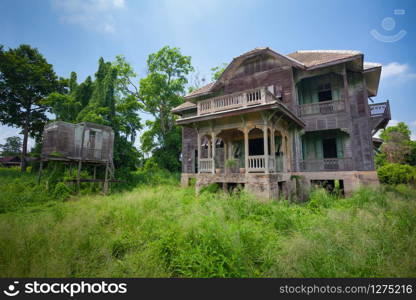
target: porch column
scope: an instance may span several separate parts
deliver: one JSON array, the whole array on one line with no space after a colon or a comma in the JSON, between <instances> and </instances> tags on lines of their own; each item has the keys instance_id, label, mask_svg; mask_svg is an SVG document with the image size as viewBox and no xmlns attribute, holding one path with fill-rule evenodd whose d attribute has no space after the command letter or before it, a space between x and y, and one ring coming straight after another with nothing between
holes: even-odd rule
<instances>
[{"instance_id":1,"label":"porch column","mask_svg":"<svg viewBox=\"0 0 416 300\"><path fill-rule=\"evenodd\" d=\"M201 149L201 144L200 135L198 131L197 136L197 145L198 149L197 152L197 156L196 160L197 158L198 173L200 173L200 165Z\"/></svg>"},{"instance_id":2,"label":"porch column","mask_svg":"<svg viewBox=\"0 0 416 300\"><path fill-rule=\"evenodd\" d=\"M248 134L249 134L248 128L245 127L243 130L244 134L244 146L245 156L244 154L245 160L245 169L246 175L248 172L248 168L249 150L249 138Z\"/></svg>"},{"instance_id":3,"label":"porch column","mask_svg":"<svg viewBox=\"0 0 416 300\"><path fill-rule=\"evenodd\" d=\"M271 145L270 146L271 153L270 154L272 157L272 162L274 162L274 166L272 166L272 171L273 169L275 173L276 171L276 160L275 151L276 153L275 146L275 129L273 128L271 128L271 132L270 141Z\"/></svg>"},{"instance_id":4,"label":"porch column","mask_svg":"<svg viewBox=\"0 0 416 300\"><path fill-rule=\"evenodd\" d=\"M268 145L268 127L265 125L263 128L264 147L265 165L265 173L269 173L269 162Z\"/></svg>"},{"instance_id":5,"label":"porch column","mask_svg":"<svg viewBox=\"0 0 416 300\"><path fill-rule=\"evenodd\" d=\"M212 161L212 172L214 175L215 171L215 159L216 153L215 155L216 143L216 136L215 132L212 131L211 136L211 141Z\"/></svg>"}]
</instances>

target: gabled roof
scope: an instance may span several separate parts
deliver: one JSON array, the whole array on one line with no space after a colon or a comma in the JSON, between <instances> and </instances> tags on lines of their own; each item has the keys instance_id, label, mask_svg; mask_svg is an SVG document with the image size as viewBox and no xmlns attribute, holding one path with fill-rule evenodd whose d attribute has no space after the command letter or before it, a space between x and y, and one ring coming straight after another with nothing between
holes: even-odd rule
<instances>
[{"instance_id":1,"label":"gabled roof","mask_svg":"<svg viewBox=\"0 0 416 300\"><path fill-rule=\"evenodd\" d=\"M369 70L372 68L377 68L380 66L373 63L364 63L364 67L362 61L363 55L360 51L350 50L300 50L286 55L280 54L267 47L258 47L234 58L230 64L226 68L218 80L210 83L192 92L185 96L186 99L191 99L200 96L209 94L217 89L239 66L243 61L251 57L261 54L267 54L274 57L286 60L289 65L299 69L308 70L325 67L327 66L349 61L354 61L361 58L361 61L358 61L358 67L363 71Z\"/></svg>"},{"instance_id":2,"label":"gabled roof","mask_svg":"<svg viewBox=\"0 0 416 300\"><path fill-rule=\"evenodd\" d=\"M340 61L352 59L356 58L363 55L361 52L352 50L300 50L286 55L301 62L305 65L307 69L313 68L330 63L332 64L337 63Z\"/></svg>"},{"instance_id":3,"label":"gabled roof","mask_svg":"<svg viewBox=\"0 0 416 300\"><path fill-rule=\"evenodd\" d=\"M210 91L212 87L215 83L215 81L214 81L195 90L185 96L185 98L192 98L196 96L200 96L210 92Z\"/></svg>"},{"instance_id":4,"label":"gabled roof","mask_svg":"<svg viewBox=\"0 0 416 300\"><path fill-rule=\"evenodd\" d=\"M171 110L172 113L177 113L182 111L196 108L196 104L191 102L185 102Z\"/></svg>"}]
</instances>

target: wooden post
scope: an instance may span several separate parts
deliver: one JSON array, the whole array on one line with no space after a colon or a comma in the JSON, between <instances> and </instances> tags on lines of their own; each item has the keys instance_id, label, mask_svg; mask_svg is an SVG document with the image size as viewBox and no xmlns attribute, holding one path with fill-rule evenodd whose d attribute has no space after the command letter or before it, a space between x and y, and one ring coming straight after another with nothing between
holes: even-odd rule
<instances>
[{"instance_id":1,"label":"wooden post","mask_svg":"<svg viewBox=\"0 0 416 300\"><path fill-rule=\"evenodd\" d=\"M198 138L197 145L198 149L197 150L197 156L196 160L197 158L198 173L200 173L200 168L201 168L200 164L201 150L201 138L199 132L197 134L197 140Z\"/></svg>"},{"instance_id":2,"label":"wooden post","mask_svg":"<svg viewBox=\"0 0 416 300\"><path fill-rule=\"evenodd\" d=\"M275 144L275 129L273 128L271 128L271 132L270 143L271 143L270 147L271 153L269 154L273 157L272 161L274 162L274 165L272 169L276 172L276 158L275 151L276 153Z\"/></svg>"},{"instance_id":3,"label":"wooden post","mask_svg":"<svg viewBox=\"0 0 416 300\"><path fill-rule=\"evenodd\" d=\"M266 174L269 173L269 162L268 145L268 129L267 125L264 125L263 130L264 149L265 163L265 172Z\"/></svg>"},{"instance_id":4,"label":"wooden post","mask_svg":"<svg viewBox=\"0 0 416 300\"><path fill-rule=\"evenodd\" d=\"M82 166L82 162L80 159L78 163L77 178L77 190L79 193L80 189L80 174Z\"/></svg>"},{"instance_id":5,"label":"wooden post","mask_svg":"<svg viewBox=\"0 0 416 300\"><path fill-rule=\"evenodd\" d=\"M105 194L109 193L108 192L108 166L109 168L108 163L108 162L107 160L105 174L105 178L103 192Z\"/></svg>"},{"instance_id":6,"label":"wooden post","mask_svg":"<svg viewBox=\"0 0 416 300\"><path fill-rule=\"evenodd\" d=\"M211 147L212 155L212 173L215 174L215 159L216 155L215 151L216 147L216 135L214 131L212 131L211 134L211 139L212 149Z\"/></svg>"},{"instance_id":7,"label":"wooden post","mask_svg":"<svg viewBox=\"0 0 416 300\"><path fill-rule=\"evenodd\" d=\"M40 162L39 171L38 173L37 184L40 184L41 176L42 176L43 166L43 161L41 158Z\"/></svg>"},{"instance_id":8,"label":"wooden post","mask_svg":"<svg viewBox=\"0 0 416 300\"><path fill-rule=\"evenodd\" d=\"M343 71L343 81L344 89L343 94L345 107L345 111L348 113L351 109L349 99L349 89L346 65L344 62Z\"/></svg>"},{"instance_id":9,"label":"wooden post","mask_svg":"<svg viewBox=\"0 0 416 300\"><path fill-rule=\"evenodd\" d=\"M245 157L245 170L246 174L248 173L248 169L249 149L249 132L247 127L244 127L243 131L244 133L244 145Z\"/></svg>"}]
</instances>

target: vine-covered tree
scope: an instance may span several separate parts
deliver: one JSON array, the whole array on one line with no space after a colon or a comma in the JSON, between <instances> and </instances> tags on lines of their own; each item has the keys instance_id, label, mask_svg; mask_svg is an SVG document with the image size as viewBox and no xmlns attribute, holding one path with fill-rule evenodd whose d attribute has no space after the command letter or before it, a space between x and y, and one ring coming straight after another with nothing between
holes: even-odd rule
<instances>
[{"instance_id":1,"label":"vine-covered tree","mask_svg":"<svg viewBox=\"0 0 416 300\"><path fill-rule=\"evenodd\" d=\"M6 49L0 45L0 123L6 125L18 127L22 129L23 136L22 151L22 161L21 168L22 172L26 172L26 165L27 145L29 136L38 138L42 132L44 124L47 120L46 112L47 108L42 102L49 94L57 90L59 85L53 68L39 52L38 50L27 45L22 45L15 49Z\"/></svg>"}]
</instances>

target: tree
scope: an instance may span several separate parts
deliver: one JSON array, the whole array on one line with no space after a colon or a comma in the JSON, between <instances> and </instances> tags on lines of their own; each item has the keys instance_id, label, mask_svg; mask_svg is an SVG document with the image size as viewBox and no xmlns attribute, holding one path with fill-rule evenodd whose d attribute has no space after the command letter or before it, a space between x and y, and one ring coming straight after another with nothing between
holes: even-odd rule
<instances>
[{"instance_id":1,"label":"tree","mask_svg":"<svg viewBox=\"0 0 416 300\"><path fill-rule=\"evenodd\" d=\"M383 139L383 143L381 147L381 153L380 155L384 156L388 163L406 163L408 157L411 153L410 131L407 125L403 122L399 122L396 126L392 126L385 129L379 136Z\"/></svg>"},{"instance_id":2,"label":"tree","mask_svg":"<svg viewBox=\"0 0 416 300\"><path fill-rule=\"evenodd\" d=\"M58 81L52 66L46 60L38 51L38 50L27 45L22 45L15 49L5 50L3 46L0 46L0 123L6 125L19 127L23 130L22 161L21 168L22 172L26 171L26 165L27 145L29 136L39 138L47 118L45 114L47 107L40 101L59 88Z\"/></svg>"},{"instance_id":3,"label":"tree","mask_svg":"<svg viewBox=\"0 0 416 300\"><path fill-rule=\"evenodd\" d=\"M152 152L159 165L172 171L179 169L180 165L179 161L181 138L179 133L180 131L175 124L174 116L171 114L171 110L183 102L183 95L185 91L185 86L188 82L186 77L193 69L190 56L183 56L178 48L172 48L165 46L157 52L149 55L147 62L148 73L146 77L140 80L139 96L139 100L142 105L142 109L153 116L155 120L146 122L148 129L142 136L142 149L147 152Z\"/></svg>"},{"instance_id":4,"label":"tree","mask_svg":"<svg viewBox=\"0 0 416 300\"><path fill-rule=\"evenodd\" d=\"M16 136L11 136L13 137L9 137L6 139L6 143L2 145L0 145L0 147L2 150L2 155L3 157L10 156L19 155L21 152L22 144L22 140L20 137Z\"/></svg>"},{"instance_id":5,"label":"tree","mask_svg":"<svg viewBox=\"0 0 416 300\"><path fill-rule=\"evenodd\" d=\"M221 76L228 64L226 63L222 63L221 65L211 68L212 74L212 79L213 81L218 80L220 76Z\"/></svg>"}]
</instances>

